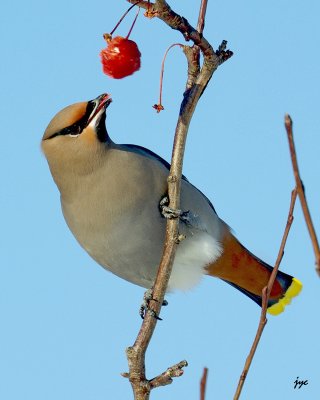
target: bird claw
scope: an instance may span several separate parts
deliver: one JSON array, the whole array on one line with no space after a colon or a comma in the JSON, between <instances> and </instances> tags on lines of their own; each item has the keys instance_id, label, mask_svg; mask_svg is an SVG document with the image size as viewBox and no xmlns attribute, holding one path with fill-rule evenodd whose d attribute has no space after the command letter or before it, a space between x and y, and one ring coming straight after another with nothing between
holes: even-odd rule
<instances>
[{"instance_id":1,"label":"bird claw","mask_svg":"<svg viewBox=\"0 0 320 400\"><path fill-rule=\"evenodd\" d=\"M168 206L169 202L169 200L167 196L166 196L161 199L161 200L159 204L162 216L167 219L173 219L180 218L180 220L186 223L190 223L189 216L189 210L187 211L183 211L178 209L174 209Z\"/></svg>"},{"instance_id":2,"label":"bird claw","mask_svg":"<svg viewBox=\"0 0 320 400\"><path fill-rule=\"evenodd\" d=\"M153 288L150 288L144 293L143 300L139 310L139 314L143 320L148 312L152 317L153 317L158 320L162 320L163 319L159 317L155 311L150 308L150 301L152 300L158 302L158 300L154 299L153 296ZM163 306L167 306L168 304L167 300L163 300L162 305Z\"/></svg>"}]
</instances>

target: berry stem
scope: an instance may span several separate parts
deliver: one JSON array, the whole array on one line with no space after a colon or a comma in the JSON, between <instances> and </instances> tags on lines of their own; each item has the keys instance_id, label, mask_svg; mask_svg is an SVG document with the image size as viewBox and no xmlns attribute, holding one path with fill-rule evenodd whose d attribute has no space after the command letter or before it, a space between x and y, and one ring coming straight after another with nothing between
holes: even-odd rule
<instances>
[{"instance_id":1,"label":"berry stem","mask_svg":"<svg viewBox=\"0 0 320 400\"><path fill-rule=\"evenodd\" d=\"M129 39L129 37L135 24L140 11L140 6L137 11L136 15L129 31L126 37L126 39Z\"/></svg>"},{"instance_id":2,"label":"berry stem","mask_svg":"<svg viewBox=\"0 0 320 400\"><path fill-rule=\"evenodd\" d=\"M110 33L110 35L112 35L121 23L125 17L131 10L134 7L139 3L141 2L141 0L137 0L139 1L136 1L133 5L129 7L125 13L124 13L116 25ZM133 28L131 28L130 33L132 29Z\"/></svg>"},{"instance_id":3,"label":"berry stem","mask_svg":"<svg viewBox=\"0 0 320 400\"><path fill-rule=\"evenodd\" d=\"M162 104L162 95L163 81L164 71L165 61L168 53L171 48L177 46L183 47L183 45L179 43L174 43L168 47L165 53L162 61L160 77L160 82L159 99L159 103L154 105L153 108L155 108L158 114L161 110L165 109L164 108Z\"/></svg>"}]
</instances>

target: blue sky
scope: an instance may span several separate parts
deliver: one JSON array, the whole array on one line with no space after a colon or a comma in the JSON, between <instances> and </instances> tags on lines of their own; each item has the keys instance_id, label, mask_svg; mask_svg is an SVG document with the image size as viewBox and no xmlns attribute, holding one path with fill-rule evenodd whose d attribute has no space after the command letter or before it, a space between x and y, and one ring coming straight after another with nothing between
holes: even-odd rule
<instances>
[{"instance_id":1,"label":"blue sky","mask_svg":"<svg viewBox=\"0 0 320 400\"><path fill-rule=\"evenodd\" d=\"M113 140L120 143L133 143L150 148L166 159L170 158L173 133L186 76L186 64L182 52L176 47L168 56L165 73L163 100L165 111L157 115L151 106L157 101L161 60L166 48L183 38L156 19L148 20L140 16L131 37L137 42L142 54L142 69L124 80L113 80L102 74L98 55L104 44L102 34L111 30L128 5L125 0L80 2L74 0L53 2L32 0L28 2L3 3L0 19L1 45L1 88L0 93L2 124L1 168L2 190L0 202L2 212L0 286L1 327L0 332L0 398L8 400L68 399L89 400L132 398L130 385L119 374L127 370L124 348L132 344L141 322L138 312L143 290L117 278L96 265L79 246L68 230L61 214L58 192L52 180L39 144L44 130L55 112L74 102L91 99L104 92L112 93L113 102L108 111L107 128ZM271 0L266 2L209 1L205 34L215 48L225 38L235 55L216 72L200 102L191 124L184 164L184 174L212 200L218 213L234 230L239 240L258 256L271 264L275 261L287 216L291 192L294 184L283 120L286 111L292 115L300 167L316 229L320 232L320 198L319 25L318 18L320 7L318 1ZM168 295L169 305L162 312L163 321L158 326L147 355L147 372L149 379L184 358L190 363L183 377L176 380L173 385L153 391L152 399L198 397L199 381L204 365L209 368L207 398L231 399L256 330L260 311L255 304L223 282L207 278L191 292ZM281 317L270 317L244 388L242 399L316 399L319 395L319 280L314 271L314 255L298 204L281 269L298 277L304 284L303 292ZM198 13L198 1L172 1L171 6L195 25ZM124 21L117 33L126 35L134 13ZM293 388L297 376L310 384L298 390Z\"/></svg>"}]
</instances>

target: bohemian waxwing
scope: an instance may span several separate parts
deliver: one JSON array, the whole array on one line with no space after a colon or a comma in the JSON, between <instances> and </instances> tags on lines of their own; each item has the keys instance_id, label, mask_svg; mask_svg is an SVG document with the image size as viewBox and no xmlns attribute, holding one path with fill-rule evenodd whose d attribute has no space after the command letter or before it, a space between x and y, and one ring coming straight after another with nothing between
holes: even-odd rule
<instances>
[{"instance_id":1,"label":"bohemian waxwing","mask_svg":"<svg viewBox=\"0 0 320 400\"><path fill-rule=\"evenodd\" d=\"M61 194L61 204L64 217L70 229L80 244L101 266L122 278L146 288L152 287L161 256L165 233L166 220L163 216L159 204L166 194L169 164L158 155L147 149L134 145L120 145L113 142L108 135L105 125L106 109L111 102L109 95L104 94L91 101L77 103L63 109L52 119L43 136L42 147L48 162L53 178ZM181 190L181 209L187 211L186 218L181 218L179 230L186 237L178 246L168 290L187 290L199 282L203 274L218 277L238 289L261 306L261 291L267 284L272 268L248 251L232 234L227 224L218 217L211 202L183 176ZM268 311L272 314L279 314L290 301L302 289L302 284L296 278L279 271L268 302Z\"/></svg>"}]
</instances>

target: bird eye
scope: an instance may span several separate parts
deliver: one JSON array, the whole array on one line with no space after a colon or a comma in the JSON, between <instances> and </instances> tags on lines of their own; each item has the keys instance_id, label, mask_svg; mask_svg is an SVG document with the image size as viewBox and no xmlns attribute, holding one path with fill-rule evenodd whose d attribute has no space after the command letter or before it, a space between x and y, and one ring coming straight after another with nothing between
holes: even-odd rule
<instances>
[{"instance_id":1,"label":"bird eye","mask_svg":"<svg viewBox=\"0 0 320 400\"><path fill-rule=\"evenodd\" d=\"M80 127L79 122L75 124L68 128L67 127L68 131L68 136L71 137L77 137L81 134L82 130L81 125Z\"/></svg>"}]
</instances>

